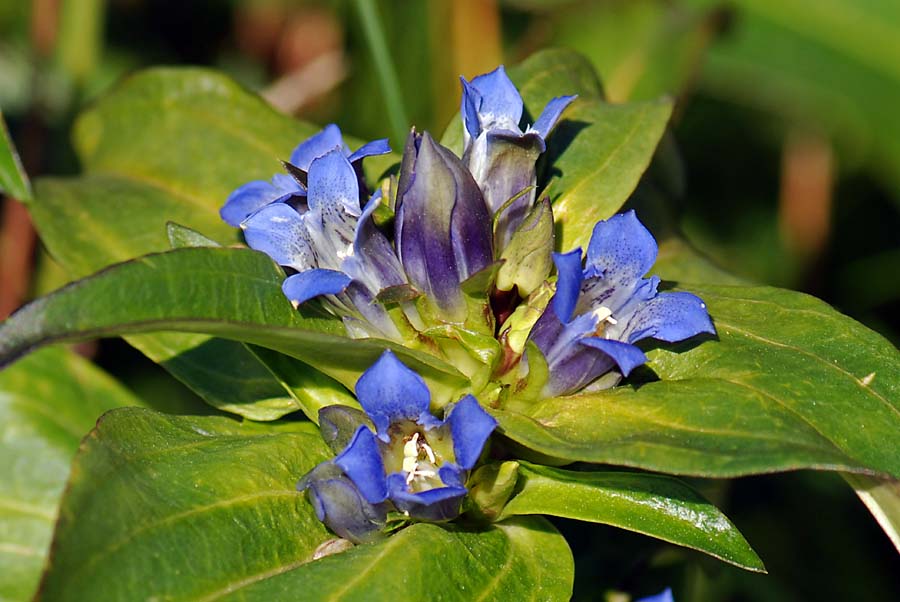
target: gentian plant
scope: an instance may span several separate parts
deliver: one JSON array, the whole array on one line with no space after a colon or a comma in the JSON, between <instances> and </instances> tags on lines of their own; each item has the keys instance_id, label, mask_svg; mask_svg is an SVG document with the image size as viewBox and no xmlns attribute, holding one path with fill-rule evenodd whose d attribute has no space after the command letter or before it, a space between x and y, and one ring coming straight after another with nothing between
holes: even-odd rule
<instances>
[{"instance_id":1,"label":"gentian plant","mask_svg":"<svg viewBox=\"0 0 900 602\"><path fill-rule=\"evenodd\" d=\"M384 139L361 145L331 124L320 130L281 116L219 74L162 70L136 77L87 111L77 130L88 176L39 185L33 215L57 261L84 278L24 307L0 326L0 361L6 365L45 343L120 334L192 388L212 409L168 413L132 405L148 405L106 378L67 352L44 350L0 373L0 398L23 394L17 370L39 373L48 397L84 388L92 419L109 409L80 445L53 529L50 559L31 576L42 600L570 599L575 566L567 539L547 517L611 525L704 553L751 572L765 567L734 523L679 476L722 478L802 468L840 470L855 488L877 487L900 475L894 441L900 433L898 355L888 342L813 298L773 288L746 286L669 234L658 242L645 225L665 221L650 211L644 220L637 187L665 130L672 103L608 105L579 56L555 50L537 55L508 75L503 67L461 83L461 112L443 136L411 128L402 148L392 153ZM127 145L109 138L121 127L120 105L161 91L158 110L134 120ZM158 217L133 229L103 203L114 196ZM185 161L175 138L222 155L215 161ZM144 136L174 136L171 156L146 150ZM84 240L100 224L116 235L108 245ZM86 220L80 230L65 213L77 197ZM233 105L248 113L238 121L220 107ZM211 110L200 123L194 105L202 102ZM283 157L284 173L272 176L272 164ZM646 600L673 600L670 589ZM126 159L109 159L110 145Z\"/></svg>"}]
</instances>

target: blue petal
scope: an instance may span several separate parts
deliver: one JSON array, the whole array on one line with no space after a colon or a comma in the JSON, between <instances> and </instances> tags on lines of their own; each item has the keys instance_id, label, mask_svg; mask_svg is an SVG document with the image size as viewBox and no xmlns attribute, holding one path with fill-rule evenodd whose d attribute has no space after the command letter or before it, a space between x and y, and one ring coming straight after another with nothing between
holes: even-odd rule
<instances>
[{"instance_id":1,"label":"blue petal","mask_svg":"<svg viewBox=\"0 0 900 602\"><path fill-rule=\"evenodd\" d=\"M293 196L301 196L307 194L301 185L289 176L280 175L273 177L272 182L262 181L252 181L241 186L230 194L225 204L220 210L220 216L225 222L234 227L238 227L245 219L261 208L274 202L280 202L288 199Z\"/></svg>"},{"instance_id":2,"label":"blue petal","mask_svg":"<svg viewBox=\"0 0 900 602\"><path fill-rule=\"evenodd\" d=\"M290 157L290 163L305 171L309 171L312 162L317 158L336 148L343 149L344 145L340 130L336 124L329 124L320 132L309 138L297 146L292 153Z\"/></svg>"},{"instance_id":3,"label":"blue petal","mask_svg":"<svg viewBox=\"0 0 900 602\"><path fill-rule=\"evenodd\" d=\"M342 269L356 280L365 284L373 297L386 288L407 283L407 279L393 247L386 237L376 226L371 216L382 200L380 189L372 197L359 217L353 243L353 254L344 261Z\"/></svg>"},{"instance_id":4,"label":"blue petal","mask_svg":"<svg viewBox=\"0 0 900 602\"><path fill-rule=\"evenodd\" d=\"M671 588L667 588L662 592L656 595L643 598L635 602L674 602L674 599Z\"/></svg>"},{"instance_id":5,"label":"blue petal","mask_svg":"<svg viewBox=\"0 0 900 602\"><path fill-rule=\"evenodd\" d=\"M461 113L463 120L466 133L473 138L478 136L480 132L480 125L478 117L478 108L481 103L481 96L477 90L468 82L462 77L460 77L463 89L461 103Z\"/></svg>"},{"instance_id":6,"label":"blue petal","mask_svg":"<svg viewBox=\"0 0 900 602\"><path fill-rule=\"evenodd\" d=\"M464 487L455 486L441 487L417 493L409 492L403 473L395 473L388 476L389 497L396 507L402 512L407 512L409 516L415 519L431 521L442 521L449 520L458 517L461 503L468 490Z\"/></svg>"},{"instance_id":7,"label":"blue petal","mask_svg":"<svg viewBox=\"0 0 900 602\"><path fill-rule=\"evenodd\" d=\"M371 156L386 154L391 152L388 139L379 139L366 143L354 152L349 155L348 160L351 164L366 157Z\"/></svg>"},{"instance_id":8,"label":"blue petal","mask_svg":"<svg viewBox=\"0 0 900 602\"><path fill-rule=\"evenodd\" d=\"M304 223L304 218L288 205L283 203L275 203L262 208L252 215L241 224L247 244L252 248L265 253L282 266L288 266L300 271L304 271L316 265L314 255Z\"/></svg>"},{"instance_id":9,"label":"blue petal","mask_svg":"<svg viewBox=\"0 0 900 602\"><path fill-rule=\"evenodd\" d=\"M359 186L355 171L348 160L340 150L334 149L312 161L309 168L308 189L308 201L310 210L323 210L328 207L342 205L357 217L360 213L359 200Z\"/></svg>"},{"instance_id":10,"label":"blue petal","mask_svg":"<svg viewBox=\"0 0 900 602\"><path fill-rule=\"evenodd\" d=\"M466 395L452 407L446 420L450 426L451 436L456 464L463 469L467 470L472 468L477 461L488 438L497 425L497 421L484 410L472 395Z\"/></svg>"},{"instance_id":11,"label":"blue petal","mask_svg":"<svg viewBox=\"0 0 900 602\"><path fill-rule=\"evenodd\" d=\"M715 329L707 312L704 302L697 296L684 292L675 292L671 293L661 293L638 307L629 321L625 334L630 343L649 337L668 342L680 341L702 333L715 334Z\"/></svg>"},{"instance_id":12,"label":"blue petal","mask_svg":"<svg viewBox=\"0 0 900 602\"><path fill-rule=\"evenodd\" d=\"M562 113L569 104L577 98L577 94L570 96L563 96L552 99L545 107L540 116L533 126L528 131L536 133L543 139L547 139L546 138L555 126Z\"/></svg>"},{"instance_id":13,"label":"blue petal","mask_svg":"<svg viewBox=\"0 0 900 602\"><path fill-rule=\"evenodd\" d=\"M387 432L389 424L403 420L417 421L424 414L428 414L430 399L430 393L424 381L421 377L398 360L391 350L386 350L377 362L364 372L357 382L355 388L358 400L375 425L379 438L386 442L389 438Z\"/></svg>"},{"instance_id":14,"label":"blue petal","mask_svg":"<svg viewBox=\"0 0 900 602\"><path fill-rule=\"evenodd\" d=\"M582 260L582 248L578 248L565 254L553 253L553 260L557 268L558 276L553 302L553 309L556 315L563 324L569 322L578 300L583 279Z\"/></svg>"},{"instance_id":15,"label":"blue petal","mask_svg":"<svg viewBox=\"0 0 900 602\"><path fill-rule=\"evenodd\" d=\"M658 247L652 234L640 223L633 210L612 217L595 225L587 253L587 264L602 270L604 279L612 283L629 285L649 271L656 259Z\"/></svg>"},{"instance_id":16,"label":"blue petal","mask_svg":"<svg viewBox=\"0 0 900 602\"><path fill-rule=\"evenodd\" d=\"M523 110L523 102L519 93L515 86L506 74L503 65L491 72L474 78L470 84L480 93L481 101L478 108L479 120L482 130L499 128L506 129L517 129Z\"/></svg>"},{"instance_id":17,"label":"blue petal","mask_svg":"<svg viewBox=\"0 0 900 602\"><path fill-rule=\"evenodd\" d=\"M580 340L580 344L588 346L601 351L612 358L618 366L623 376L626 376L635 368L646 363L647 359L643 352L637 347L631 344L619 341L595 337L588 337Z\"/></svg>"},{"instance_id":18,"label":"blue petal","mask_svg":"<svg viewBox=\"0 0 900 602\"><path fill-rule=\"evenodd\" d=\"M387 488L384 464L374 434L365 426L359 426L348 446L334 461L351 479L368 502L373 503L384 501L387 497Z\"/></svg>"},{"instance_id":19,"label":"blue petal","mask_svg":"<svg viewBox=\"0 0 900 602\"><path fill-rule=\"evenodd\" d=\"M282 285L283 294L296 306L321 295L341 293L351 283L351 278L342 272L324 269L312 269L295 274L287 278Z\"/></svg>"},{"instance_id":20,"label":"blue petal","mask_svg":"<svg viewBox=\"0 0 900 602\"><path fill-rule=\"evenodd\" d=\"M324 462L316 467L300 480L297 486L298 491L306 491L319 520L326 524L336 535L357 543L373 540L385 525L387 512L386 504L372 505L363 498L359 490L334 462Z\"/></svg>"}]
</instances>

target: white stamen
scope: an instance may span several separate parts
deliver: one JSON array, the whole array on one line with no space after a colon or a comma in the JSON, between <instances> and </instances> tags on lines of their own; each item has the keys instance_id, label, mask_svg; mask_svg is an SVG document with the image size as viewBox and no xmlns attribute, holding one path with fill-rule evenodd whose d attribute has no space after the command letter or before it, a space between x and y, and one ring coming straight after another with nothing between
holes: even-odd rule
<instances>
[{"instance_id":1,"label":"white stamen","mask_svg":"<svg viewBox=\"0 0 900 602\"><path fill-rule=\"evenodd\" d=\"M610 324L615 325L618 321L612 317L612 311L610 308L601 305L593 311L593 313L599 322L606 321Z\"/></svg>"},{"instance_id":2,"label":"white stamen","mask_svg":"<svg viewBox=\"0 0 900 602\"><path fill-rule=\"evenodd\" d=\"M431 463L434 464L436 463L436 459L432 449L427 443L423 441L422 447Z\"/></svg>"},{"instance_id":3,"label":"white stamen","mask_svg":"<svg viewBox=\"0 0 900 602\"><path fill-rule=\"evenodd\" d=\"M418 465L417 458L413 457L405 457L402 464L402 471L409 473L410 477L414 473Z\"/></svg>"},{"instance_id":4,"label":"white stamen","mask_svg":"<svg viewBox=\"0 0 900 602\"><path fill-rule=\"evenodd\" d=\"M417 444L419 436L419 432L416 432L411 439L406 442L404 446L404 457L408 459L412 458L414 459L418 457L418 448Z\"/></svg>"}]
</instances>

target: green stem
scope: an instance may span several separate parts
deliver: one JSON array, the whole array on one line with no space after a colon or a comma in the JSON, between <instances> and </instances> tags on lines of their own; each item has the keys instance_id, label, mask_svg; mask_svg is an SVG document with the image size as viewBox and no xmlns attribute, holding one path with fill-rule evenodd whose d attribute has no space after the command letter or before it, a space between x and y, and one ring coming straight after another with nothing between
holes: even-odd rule
<instances>
[{"instance_id":1,"label":"green stem","mask_svg":"<svg viewBox=\"0 0 900 602\"><path fill-rule=\"evenodd\" d=\"M386 107L393 135L395 145L402 145L405 139L409 123L400 93L399 82L391 59L380 18L374 0L356 0L355 4L361 20L365 37L374 61L376 71Z\"/></svg>"}]
</instances>

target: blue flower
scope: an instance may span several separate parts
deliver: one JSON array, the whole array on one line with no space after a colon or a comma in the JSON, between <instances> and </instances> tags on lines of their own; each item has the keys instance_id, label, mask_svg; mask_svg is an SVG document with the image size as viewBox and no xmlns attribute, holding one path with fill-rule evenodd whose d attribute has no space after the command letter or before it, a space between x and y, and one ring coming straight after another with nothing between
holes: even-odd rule
<instances>
[{"instance_id":1,"label":"blue flower","mask_svg":"<svg viewBox=\"0 0 900 602\"><path fill-rule=\"evenodd\" d=\"M399 177L395 229L395 239L397 251L410 283L437 307L447 322L463 322L468 311L460 284L493 263L489 215L481 192L467 169L451 151L437 143L427 132L422 135L412 132L406 145Z\"/></svg>"},{"instance_id":2,"label":"blue flower","mask_svg":"<svg viewBox=\"0 0 900 602\"><path fill-rule=\"evenodd\" d=\"M260 209L241 223L246 241L251 248L265 252L278 263L297 272L285 279L282 289L295 306L316 297L326 295L333 310L343 318L351 333L360 336L380 335L399 340L400 334L382 305L374 302L376 296L384 289L405 284L406 277L390 242L374 225L372 215L381 200L380 192L375 194L362 210L359 203L360 190L356 174L350 160L340 148L334 148L311 162L308 167L308 187L305 211L299 211L287 203L274 203Z\"/></svg>"},{"instance_id":3,"label":"blue flower","mask_svg":"<svg viewBox=\"0 0 900 602\"><path fill-rule=\"evenodd\" d=\"M674 602L674 599L671 588L667 588L658 594L652 596L646 597L636 601L637 602Z\"/></svg>"},{"instance_id":4,"label":"blue flower","mask_svg":"<svg viewBox=\"0 0 900 602\"><path fill-rule=\"evenodd\" d=\"M389 351L385 351L378 361L361 376L356 385L356 394L369 420L354 410L337 406L323 410L320 420L327 441L342 440L338 432L350 433L347 424L360 423L352 432L349 442L333 461L325 463L329 468L318 467L301 481L298 487L308 490L315 506L324 510L318 515L335 533L350 532L358 539L359 526L376 531L381 504L388 503L414 520L445 521L458 516L462 499L468 493L465 484L468 471L474 467L489 436L496 426L496 421L482 409L475 398L469 394L448 408L445 421L439 420L429 412L430 393L421 377L403 364ZM337 500L321 486L318 470L326 481L343 477L351 481L359 496L340 491ZM362 518L344 510L364 500ZM328 513L332 506L340 511ZM339 476L332 467L340 468Z\"/></svg>"},{"instance_id":5,"label":"blue flower","mask_svg":"<svg viewBox=\"0 0 900 602\"><path fill-rule=\"evenodd\" d=\"M642 278L655 262L658 248L652 235L638 220L633 211L599 222L595 227L587 251L586 264L583 269L581 248L565 254L553 254L558 273L556 291L550 303L534 326L529 336L544 355L550 370L548 382L544 385L543 394L547 397L574 393L614 369L625 376L648 359L634 343L647 337L669 342L680 341L700 333L716 334L702 299L685 292L661 293L657 291L658 277Z\"/></svg>"},{"instance_id":6,"label":"blue flower","mask_svg":"<svg viewBox=\"0 0 900 602\"><path fill-rule=\"evenodd\" d=\"M293 202L297 204L301 211L306 210L301 201L307 194L305 184L286 174L277 174L269 181L260 180L247 183L233 191L220 211L220 215L227 224L237 227L252 214L263 207L275 203ZM357 169L357 175L361 177L359 169L362 159L368 156L384 154L391 152L386 139L371 141L352 153L343 140L339 128L331 123L320 132L298 145L291 154L290 163L303 172L308 172L311 164L315 159L336 148L340 150Z\"/></svg>"},{"instance_id":7,"label":"blue flower","mask_svg":"<svg viewBox=\"0 0 900 602\"><path fill-rule=\"evenodd\" d=\"M497 216L494 238L496 250L500 252L504 249L534 204L536 179L535 164L538 157L545 149L545 139L555 126L563 111L576 97L564 96L551 99L535 123L522 131L519 124L523 114L523 100L501 66L491 72L474 78L470 83L461 78L463 89L461 112L464 124L464 148L463 159L480 187L492 216ZM533 188L507 205L511 198L523 192L529 187Z\"/></svg>"}]
</instances>

